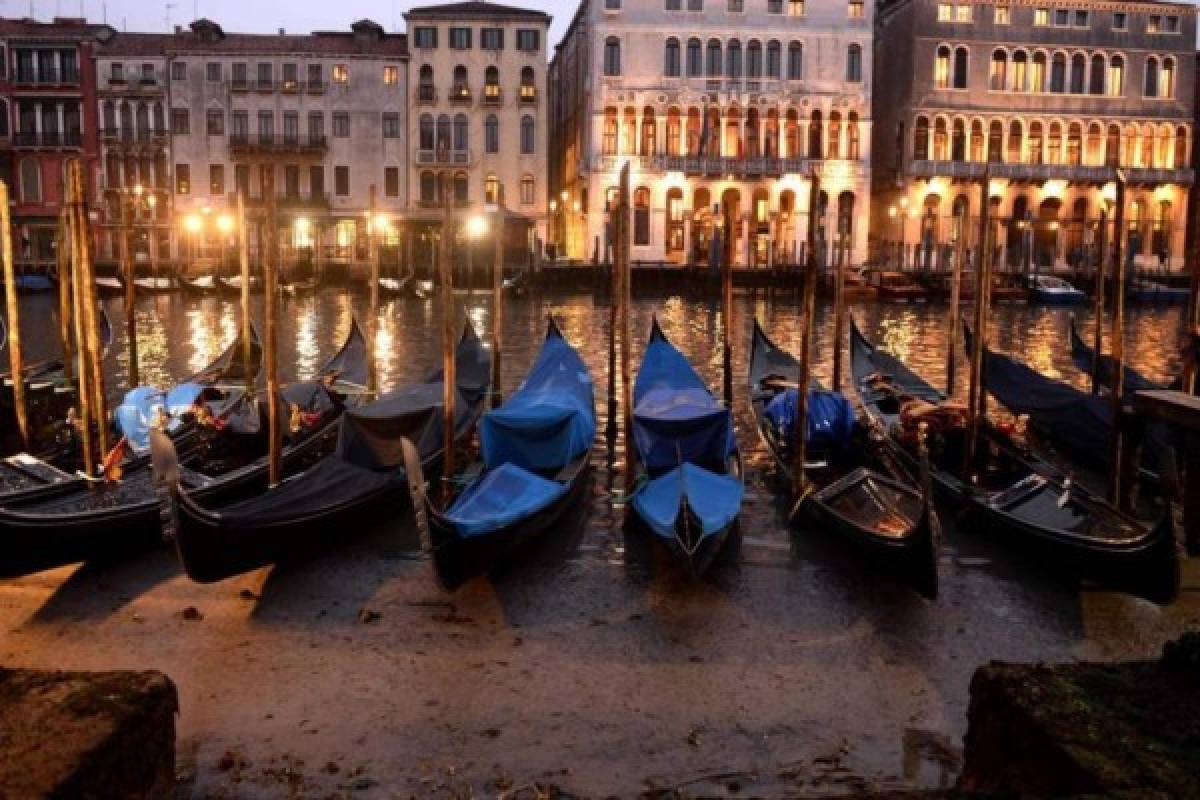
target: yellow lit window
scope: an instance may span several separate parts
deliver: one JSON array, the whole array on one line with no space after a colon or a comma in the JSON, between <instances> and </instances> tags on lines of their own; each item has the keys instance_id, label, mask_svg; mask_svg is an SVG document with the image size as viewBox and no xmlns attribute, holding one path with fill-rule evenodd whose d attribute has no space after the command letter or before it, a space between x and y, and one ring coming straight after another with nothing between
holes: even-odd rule
<instances>
[{"instance_id":1,"label":"yellow lit window","mask_svg":"<svg viewBox=\"0 0 1200 800\"><path fill-rule=\"evenodd\" d=\"M383 76L384 84L390 86L398 84L398 68L395 66L385 66Z\"/></svg>"},{"instance_id":2,"label":"yellow lit window","mask_svg":"<svg viewBox=\"0 0 1200 800\"><path fill-rule=\"evenodd\" d=\"M970 5L964 4L956 5L955 12L955 22L972 22L972 9Z\"/></svg>"},{"instance_id":3,"label":"yellow lit window","mask_svg":"<svg viewBox=\"0 0 1200 800\"><path fill-rule=\"evenodd\" d=\"M1010 8L1006 5L998 5L994 7L994 24L1001 25L1005 25L1010 24Z\"/></svg>"},{"instance_id":4,"label":"yellow lit window","mask_svg":"<svg viewBox=\"0 0 1200 800\"><path fill-rule=\"evenodd\" d=\"M1034 26L1049 26L1049 10L1046 8L1036 8L1034 11Z\"/></svg>"},{"instance_id":5,"label":"yellow lit window","mask_svg":"<svg viewBox=\"0 0 1200 800\"><path fill-rule=\"evenodd\" d=\"M864 18L865 10L863 0L849 0L848 7L848 18L853 19L860 19Z\"/></svg>"},{"instance_id":6,"label":"yellow lit window","mask_svg":"<svg viewBox=\"0 0 1200 800\"><path fill-rule=\"evenodd\" d=\"M334 64L332 71L332 81L336 84L344 84L348 83L348 67L344 64Z\"/></svg>"},{"instance_id":7,"label":"yellow lit window","mask_svg":"<svg viewBox=\"0 0 1200 800\"><path fill-rule=\"evenodd\" d=\"M945 22L950 22L953 18L953 6L948 3L939 3L937 9L937 15L938 21Z\"/></svg>"}]
</instances>

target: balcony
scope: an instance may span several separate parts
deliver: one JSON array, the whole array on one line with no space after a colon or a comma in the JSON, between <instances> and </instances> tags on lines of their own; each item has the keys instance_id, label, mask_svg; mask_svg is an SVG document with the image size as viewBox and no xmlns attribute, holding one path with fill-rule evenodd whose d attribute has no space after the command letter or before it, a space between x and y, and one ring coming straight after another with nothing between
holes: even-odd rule
<instances>
[{"instance_id":1,"label":"balcony","mask_svg":"<svg viewBox=\"0 0 1200 800\"><path fill-rule=\"evenodd\" d=\"M78 69L73 68L61 71L52 68L30 70L26 69L18 69L15 76L15 83L19 86L53 86L76 85L80 84L80 75Z\"/></svg>"},{"instance_id":2,"label":"balcony","mask_svg":"<svg viewBox=\"0 0 1200 800\"><path fill-rule=\"evenodd\" d=\"M168 132L165 128L159 129L140 129L136 130L115 128L104 128L100 131L102 139L107 143L118 144L153 144L160 143L166 139Z\"/></svg>"},{"instance_id":3,"label":"balcony","mask_svg":"<svg viewBox=\"0 0 1200 800\"><path fill-rule=\"evenodd\" d=\"M324 93L326 89L325 81L317 79L319 80L309 80L305 85L305 90L310 94L320 94Z\"/></svg>"},{"instance_id":4,"label":"balcony","mask_svg":"<svg viewBox=\"0 0 1200 800\"><path fill-rule=\"evenodd\" d=\"M500 86L493 84L485 84L482 99L482 104L486 106L500 106L503 101L503 91Z\"/></svg>"},{"instance_id":5,"label":"balcony","mask_svg":"<svg viewBox=\"0 0 1200 800\"><path fill-rule=\"evenodd\" d=\"M472 101L472 94L470 89L465 85L457 85L452 88L448 98L449 102L454 105L469 105Z\"/></svg>"},{"instance_id":6,"label":"balcony","mask_svg":"<svg viewBox=\"0 0 1200 800\"><path fill-rule=\"evenodd\" d=\"M304 136L288 134L279 135L259 135L235 134L230 135L230 147L232 155L308 155L321 156L328 150L327 138L323 135L312 135Z\"/></svg>"},{"instance_id":7,"label":"balcony","mask_svg":"<svg viewBox=\"0 0 1200 800\"><path fill-rule=\"evenodd\" d=\"M276 194L275 204L278 211L328 211L331 207L331 196L327 193L319 192L306 195L295 193L284 193ZM265 203L264 198L259 194L247 197L246 203L249 208L261 208ZM231 205L236 203L237 196L236 192L229 196Z\"/></svg>"},{"instance_id":8,"label":"balcony","mask_svg":"<svg viewBox=\"0 0 1200 800\"><path fill-rule=\"evenodd\" d=\"M751 157L705 157L664 155L642 156L620 155L616 156L601 156L595 161L598 170L616 172L628 161L643 170L666 172L681 172L690 176L720 177L732 175L736 177L777 177L787 174L808 174L816 162L805 158Z\"/></svg>"},{"instance_id":9,"label":"balcony","mask_svg":"<svg viewBox=\"0 0 1200 800\"><path fill-rule=\"evenodd\" d=\"M418 105L431 105L437 103L437 92L436 87L429 85L420 85L417 90L416 101Z\"/></svg>"},{"instance_id":10,"label":"balcony","mask_svg":"<svg viewBox=\"0 0 1200 800\"><path fill-rule=\"evenodd\" d=\"M297 78L285 78L280 84L280 90L285 93L294 94L301 91L302 85Z\"/></svg>"},{"instance_id":11,"label":"balcony","mask_svg":"<svg viewBox=\"0 0 1200 800\"><path fill-rule=\"evenodd\" d=\"M49 132L18 132L13 135L13 145L18 148L81 148L81 133L77 131L60 132L51 131Z\"/></svg>"},{"instance_id":12,"label":"balcony","mask_svg":"<svg viewBox=\"0 0 1200 800\"><path fill-rule=\"evenodd\" d=\"M1068 164L1036 164L993 162L992 163L924 160L914 160L909 167L910 174L919 177L946 177L954 179L980 180L990 166L990 177L1026 183L1041 183L1051 180L1063 180L1074 183L1102 185L1116 180L1117 166L1091 166ZM1126 167L1122 169L1128 183L1152 185L1168 183L1191 184L1194 180L1194 170L1190 168L1154 168Z\"/></svg>"},{"instance_id":13,"label":"balcony","mask_svg":"<svg viewBox=\"0 0 1200 800\"><path fill-rule=\"evenodd\" d=\"M230 91L237 93L244 93L249 91L250 87L250 82L244 77L242 78L234 78L230 84Z\"/></svg>"},{"instance_id":14,"label":"balcony","mask_svg":"<svg viewBox=\"0 0 1200 800\"><path fill-rule=\"evenodd\" d=\"M519 100L520 104L525 105L536 104L538 97L536 87L531 85L521 85L519 93Z\"/></svg>"},{"instance_id":15,"label":"balcony","mask_svg":"<svg viewBox=\"0 0 1200 800\"><path fill-rule=\"evenodd\" d=\"M261 79L254 81L254 90L261 93L266 93L273 92L275 88L275 84L273 80L266 80Z\"/></svg>"},{"instance_id":16,"label":"balcony","mask_svg":"<svg viewBox=\"0 0 1200 800\"><path fill-rule=\"evenodd\" d=\"M470 150L454 150L442 149L440 150L417 150L416 155L416 161L417 165L436 166L469 166L472 162L472 154Z\"/></svg>"}]
</instances>

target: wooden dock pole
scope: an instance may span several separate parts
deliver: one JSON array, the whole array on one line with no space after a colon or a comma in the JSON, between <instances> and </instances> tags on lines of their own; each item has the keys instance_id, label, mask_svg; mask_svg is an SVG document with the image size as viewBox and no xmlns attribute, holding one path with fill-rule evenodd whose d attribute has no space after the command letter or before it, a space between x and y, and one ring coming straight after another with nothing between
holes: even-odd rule
<instances>
[{"instance_id":1,"label":"wooden dock pole","mask_svg":"<svg viewBox=\"0 0 1200 800\"><path fill-rule=\"evenodd\" d=\"M75 349L72 331L72 322L73 312L72 303L73 283L71 275L73 259L72 259L69 206L65 203L60 210L56 238L56 263L58 275L59 325L59 334L61 351L63 355L63 369L65 378L69 383L73 382Z\"/></svg>"},{"instance_id":2,"label":"wooden dock pole","mask_svg":"<svg viewBox=\"0 0 1200 800\"><path fill-rule=\"evenodd\" d=\"M9 359L13 389L14 407L18 435L23 449L28 451L31 447L21 338L20 315L13 251L8 184L0 180L0 256L3 260L6 302L9 333Z\"/></svg>"},{"instance_id":3,"label":"wooden dock pole","mask_svg":"<svg viewBox=\"0 0 1200 800\"><path fill-rule=\"evenodd\" d=\"M99 325L99 299L96 291L91 229L87 202L84 164L76 158L71 163L71 180L75 206L76 227L74 236L78 263L74 289L76 294L82 296L82 313L87 351L88 383L91 393L91 418L96 427L100 456L104 456L108 453L109 431L103 365L103 349L100 344Z\"/></svg>"},{"instance_id":4,"label":"wooden dock pole","mask_svg":"<svg viewBox=\"0 0 1200 800\"><path fill-rule=\"evenodd\" d=\"M723 349L722 354L723 396L726 409L733 409L733 379L732 354L734 329L733 318L733 264L736 253L736 221L733 217L731 205L723 202L723 210L725 237L722 243L724 251L721 267L721 304Z\"/></svg>"},{"instance_id":5,"label":"wooden dock pole","mask_svg":"<svg viewBox=\"0 0 1200 800\"><path fill-rule=\"evenodd\" d=\"M614 227L617 232L614 250L614 265L618 274L619 300L621 393L622 397L625 446L625 494L631 493L635 485L635 470L637 458L633 429L633 382L631 370L632 350L632 337L630 311L631 297L630 165L627 160L620 173L618 204L618 222Z\"/></svg>"},{"instance_id":6,"label":"wooden dock pole","mask_svg":"<svg viewBox=\"0 0 1200 800\"><path fill-rule=\"evenodd\" d=\"M88 297L84 284L84 271L81 253L81 235L78 211L79 207L74 180L74 163L69 161L65 206L71 251L70 255L71 313L77 357L76 384L77 422L85 474L95 477L96 455L92 433L93 411L92 406L93 392L91 384L92 375L85 309Z\"/></svg>"},{"instance_id":7,"label":"wooden dock pole","mask_svg":"<svg viewBox=\"0 0 1200 800\"><path fill-rule=\"evenodd\" d=\"M610 457L615 454L615 446L619 424L618 405L618 360L621 293L620 274L614 247L614 254L608 270L610 299L609 320L608 387L608 420L607 435ZM619 209L606 202L609 227L615 240L619 221ZM598 243L593 255L594 268L599 275L599 249Z\"/></svg>"},{"instance_id":8,"label":"wooden dock pole","mask_svg":"<svg viewBox=\"0 0 1200 800\"><path fill-rule=\"evenodd\" d=\"M793 497L796 503L792 511L794 516L808 488L806 470L807 444L807 409L811 370L812 338L814 327L815 299L818 264L816 241L819 228L817 219L820 209L820 178L815 169L810 175L808 234L806 266L801 295L801 340L797 381L797 397L794 427Z\"/></svg>"},{"instance_id":9,"label":"wooden dock pole","mask_svg":"<svg viewBox=\"0 0 1200 800\"><path fill-rule=\"evenodd\" d=\"M128 355L129 386L140 386L138 358L136 315L136 296L135 271L130 244L132 225L132 200L128 197L123 195L120 199L120 230L119 247L120 271L124 284L124 309Z\"/></svg>"},{"instance_id":10,"label":"wooden dock pole","mask_svg":"<svg viewBox=\"0 0 1200 800\"><path fill-rule=\"evenodd\" d=\"M492 271L492 298L493 302L492 315L492 398L491 407L496 408L503 402L502 383L502 361L504 310L503 293L504 265L503 266L505 213L503 187L498 190L492 229L494 249Z\"/></svg>"},{"instance_id":11,"label":"wooden dock pole","mask_svg":"<svg viewBox=\"0 0 1200 800\"><path fill-rule=\"evenodd\" d=\"M987 336L987 309L990 296L991 268L990 168L985 168L980 193L979 257L976 274L976 294L974 314L974 337L971 358L967 415L968 428L962 475L964 482L970 483L975 466L979 436L984 414L983 398L985 394L983 357Z\"/></svg>"},{"instance_id":12,"label":"wooden dock pole","mask_svg":"<svg viewBox=\"0 0 1200 800\"><path fill-rule=\"evenodd\" d=\"M1112 442L1110 499L1114 506L1121 508L1127 507L1125 492L1127 488L1122 480L1121 469L1124 441L1121 422L1124 384L1124 343L1126 263L1125 249L1124 210L1126 187L1124 171L1118 170L1116 176L1115 247L1115 260L1113 272L1113 290L1110 341L1112 363L1109 388L1113 434Z\"/></svg>"},{"instance_id":13,"label":"wooden dock pole","mask_svg":"<svg viewBox=\"0 0 1200 800\"><path fill-rule=\"evenodd\" d=\"M378 211L377 187L372 183L369 188L368 249L369 262L367 328L366 332L368 368L367 381L367 393L373 397L378 390L378 374L376 344L378 336L380 262L381 256L382 221Z\"/></svg>"},{"instance_id":14,"label":"wooden dock pole","mask_svg":"<svg viewBox=\"0 0 1200 800\"><path fill-rule=\"evenodd\" d=\"M956 364L958 343L961 339L961 300L962 276L966 258L969 217L968 204L964 203L960 217L958 238L952 270L950 305L951 336L947 350L946 375L946 395L950 398L954 393L956 382Z\"/></svg>"},{"instance_id":15,"label":"wooden dock pole","mask_svg":"<svg viewBox=\"0 0 1200 800\"><path fill-rule=\"evenodd\" d=\"M443 509L448 507L454 497L452 489L455 469L455 431L457 378L455 357L457 344L452 256L453 248L455 215L453 211L454 198L449 181L444 181L442 197L443 213L442 227L439 243L439 286L442 323L443 387L443 440L442 501Z\"/></svg>"},{"instance_id":16,"label":"wooden dock pole","mask_svg":"<svg viewBox=\"0 0 1200 800\"><path fill-rule=\"evenodd\" d=\"M242 342L243 375L248 390L252 388L254 377L252 366L251 322L250 305L250 268L245 199L244 190L238 189L236 201L236 233L238 240L238 250L241 281L240 302L240 327Z\"/></svg>"},{"instance_id":17,"label":"wooden dock pole","mask_svg":"<svg viewBox=\"0 0 1200 800\"><path fill-rule=\"evenodd\" d=\"M835 306L834 327L832 387L835 392L842 391L844 357L843 346L846 334L845 275L846 249L843 245L839 250L839 254L834 281L834 302Z\"/></svg>"},{"instance_id":18,"label":"wooden dock pole","mask_svg":"<svg viewBox=\"0 0 1200 800\"><path fill-rule=\"evenodd\" d=\"M263 172L263 187L265 220L261 228L260 250L264 277L265 335L264 357L266 373L269 432L268 464L269 468L269 486L276 486L282 478L281 454L283 434L279 394L277 347L278 343L277 321L278 309L278 272L276 241L277 228L274 182L274 169Z\"/></svg>"},{"instance_id":19,"label":"wooden dock pole","mask_svg":"<svg viewBox=\"0 0 1200 800\"><path fill-rule=\"evenodd\" d=\"M1108 225L1107 210L1102 210L1100 216L1099 245L1099 255L1095 280L1094 295L1094 328L1093 349L1094 355L1090 378L1092 394L1098 394L1101 386L1101 356L1103 352L1103 329L1107 275L1108 251L1107 241L1108 237Z\"/></svg>"}]
</instances>

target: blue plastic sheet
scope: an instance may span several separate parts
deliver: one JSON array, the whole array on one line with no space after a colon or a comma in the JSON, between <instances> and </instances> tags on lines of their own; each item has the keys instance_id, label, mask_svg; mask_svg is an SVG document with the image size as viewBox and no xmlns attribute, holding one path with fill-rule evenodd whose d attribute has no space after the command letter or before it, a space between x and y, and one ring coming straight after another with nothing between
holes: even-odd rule
<instances>
[{"instance_id":1,"label":"blue plastic sheet","mask_svg":"<svg viewBox=\"0 0 1200 800\"><path fill-rule=\"evenodd\" d=\"M511 463L486 471L481 479L466 489L446 512L445 516L462 536L467 537L487 534L529 517L558 500L568 489L567 485L539 476Z\"/></svg>"},{"instance_id":2,"label":"blue plastic sheet","mask_svg":"<svg viewBox=\"0 0 1200 800\"><path fill-rule=\"evenodd\" d=\"M634 437L641 461L652 474L689 462L720 468L736 447L731 415L713 396L683 355L661 335L654 335L649 343L634 385Z\"/></svg>"},{"instance_id":3,"label":"blue plastic sheet","mask_svg":"<svg viewBox=\"0 0 1200 800\"><path fill-rule=\"evenodd\" d=\"M193 383L185 383L173 388L165 394L155 387L139 386L127 392L122 403L114 412L117 428L134 450L146 450L149 445L149 431L159 410L168 415L167 432L179 427L179 416L191 409L205 387Z\"/></svg>"},{"instance_id":4,"label":"blue plastic sheet","mask_svg":"<svg viewBox=\"0 0 1200 800\"><path fill-rule=\"evenodd\" d=\"M550 333L526 379L501 407L485 414L480 425L481 446L484 463L488 469L496 469L507 462L532 471L551 471L559 469L581 455L591 446L595 433L593 382L586 367L574 349L556 333Z\"/></svg>"},{"instance_id":5,"label":"blue plastic sheet","mask_svg":"<svg viewBox=\"0 0 1200 800\"><path fill-rule=\"evenodd\" d=\"M676 537L675 526L681 507L681 500L686 495L689 506L702 524L702 536L710 536L729 526L738 515L744 494L744 485L736 477L714 473L692 464L685 465L670 471L649 482L636 494L632 502L635 510L657 536L672 539Z\"/></svg>"},{"instance_id":6,"label":"blue plastic sheet","mask_svg":"<svg viewBox=\"0 0 1200 800\"><path fill-rule=\"evenodd\" d=\"M856 424L855 416L848 400L842 393L823 390L809 390L807 404L807 424L806 440L810 446L819 449L839 449L849 444ZM791 442L794 436L794 428L797 409L798 392L794 388L779 394L770 401L765 410L765 415L775 428L779 441L786 443Z\"/></svg>"}]
</instances>

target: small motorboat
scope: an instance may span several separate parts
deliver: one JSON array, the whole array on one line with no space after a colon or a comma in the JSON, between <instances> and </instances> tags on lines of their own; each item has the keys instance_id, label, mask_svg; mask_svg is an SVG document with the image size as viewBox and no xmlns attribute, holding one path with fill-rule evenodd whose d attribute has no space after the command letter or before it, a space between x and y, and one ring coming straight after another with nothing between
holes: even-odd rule
<instances>
[{"instance_id":1,"label":"small motorboat","mask_svg":"<svg viewBox=\"0 0 1200 800\"><path fill-rule=\"evenodd\" d=\"M863 271L862 276L868 286L872 287L880 299L892 302L903 302L922 303L928 300L929 290L921 285L908 274L897 271L887 271L875 269L868 269Z\"/></svg>"},{"instance_id":2,"label":"small motorboat","mask_svg":"<svg viewBox=\"0 0 1200 800\"><path fill-rule=\"evenodd\" d=\"M439 582L448 590L454 590L475 576L489 571L504 555L553 529L570 509L578 505L588 476L596 423L592 377L576 350L567 342L552 319L540 352L522 384L501 406L484 414L480 423L480 462L466 470L468 483L443 512L437 509L426 491L420 447L405 439L405 465L417 520L425 548L430 552Z\"/></svg>"},{"instance_id":3,"label":"small motorboat","mask_svg":"<svg viewBox=\"0 0 1200 800\"><path fill-rule=\"evenodd\" d=\"M107 296L118 296L124 294L124 281L118 276L113 275L109 276L97 276L94 280L97 291L102 295Z\"/></svg>"},{"instance_id":4,"label":"small motorboat","mask_svg":"<svg viewBox=\"0 0 1200 800\"><path fill-rule=\"evenodd\" d=\"M242 288L242 279L241 275L233 275L225 277L218 277L217 282L220 290L226 293L240 293ZM261 277L257 275L249 275L249 288L251 292L259 292L263 290L263 282Z\"/></svg>"},{"instance_id":5,"label":"small motorboat","mask_svg":"<svg viewBox=\"0 0 1200 800\"><path fill-rule=\"evenodd\" d=\"M1146 305L1173 305L1186 304L1190 297L1190 290L1182 287L1175 287L1150 279L1134 279L1128 285L1126 291L1126 300L1131 303Z\"/></svg>"},{"instance_id":6,"label":"small motorboat","mask_svg":"<svg viewBox=\"0 0 1200 800\"><path fill-rule=\"evenodd\" d=\"M14 283L19 293L37 293L51 291L56 287L56 280L52 275L39 273L24 273L15 275ZM1 275L0 277L0 286L4 285Z\"/></svg>"},{"instance_id":7,"label":"small motorboat","mask_svg":"<svg viewBox=\"0 0 1200 800\"><path fill-rule=\"evenodd\" d=\"M169 276L144 276L142 277L135 277L134 284L139 293L160 294L174 292L180 288L175 279Z\"/></svg>"},{"instance_id":8,"label":"small motorboat","mask_svg":"<svg viewBox=\"0 0 1200 800\"><path fill-rule=\"evenodd\" d=\"M180 277L178 281L181 289L187 293L203 295L204 294L213 294L220 290L220 286L214 276L210 275L189 276Z\"/></svg>"},{"instance_id":9,"label":"small motorboat","mask_svg":"<svg viewBox=\"0 0 1200 800\"><path fill-rule=\"evenodd\" d=\"M1055 276L1045 275L1035 275L1030 279L1029 296L1035 302L1048 305L1078 305L1087 302L1088 298L1086 293L1078 289L1064 279Z\"/></svg>"},{"instance_id":10,"label":"small motorboat","mask_svg":"<svg viewBox=\"0 0 1200 800\"><path fill-rule=\"evenodd\" d=\"M670 343L655 319L645 354L633 388L633 447L637 452L638 488L627 508L631 521L649 531L695 577L701 576L711 564L738 522L744 491L741 458L736 439L732 414L715 398L681 352Z\"/></svg>"}]
</instances>

